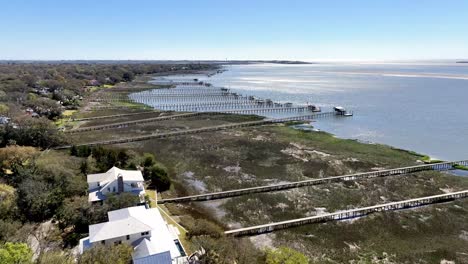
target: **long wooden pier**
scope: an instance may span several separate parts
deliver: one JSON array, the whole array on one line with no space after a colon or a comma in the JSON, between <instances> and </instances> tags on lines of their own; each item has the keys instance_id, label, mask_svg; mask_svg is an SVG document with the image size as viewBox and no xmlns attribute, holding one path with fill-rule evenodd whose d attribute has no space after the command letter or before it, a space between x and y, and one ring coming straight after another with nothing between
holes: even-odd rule
<instances>
[{"instance_id":1,"label":"long wooden pier","mask_svg":"<svg viewBox=\"0 0 468 264\"><path fill-rule=\"evenodd\" d=\"M153 139L184 135L195 134L204 132L217 131L229 129L247 127L256 126L293 121L311 120L316 118L320 118L338 115L334 112L325 112L323 113L319 113L308 115L276 119L267 119L256 121L243 122L237 123L214 126L193 129L189 129L170 132L158 133L125 138L119 139L99 141L79 144L75 146L87 146L108 145L126 143L142 141ZM72 145L58 146L54 149L64 149L71 148ZM140 122L137 120L135 121L129 121L135 123L133 124ZM202 113L189 113L192 114L204 114Z\"/></svg>"},{"instance_id":2,"label":"long wooden pier","mask_svg":"<svg viewBox=\"0 0 468 264\"><path fill-rule=\"evenodd\" d=\"M150 123L158 121L168 120L196 116L201 115L204 113L199 112L201 113L189 113L173 115L164 116L148 118L136 120L127 121L123 122L113 123L102 125L92 126L79 128L71 130L65 131L63 132L66 133L77 133L91 131L110 129L114 128L127 127L133 125L148 123Z\"/></svg>"},{"instance_id":3,"label":"long wooden pier","mask_svg":"<svg viewBox=\"0 0 468 264\"><path fill-rule=\"evenodd\" d=\"M113 115L97 116L93 117L77 118L71 118L72 121L86 121L102 119L115 118L117 118L131 116L143 115L155 113L162 113L159 111L143 111L134 113L118 114Z\"/></svg>"},{"instance_id":4,"label":"long wooden pier","mask_svg":"<svg viewBox=\"0 0 468 264\"><path fill-rule=\"evenodd\" d=\"M155 133L151 134L120 139L99 141L79 144L75 146L88 146L109 145L126 143L142 141L153 139L164 138L175 136L186 135L200 133L204 132L225 130L228 129L246 127L251 126L255 126L272 123L266 120L260 121L255 121L230 124L215 126L206 127L202 128L181 130L177 131L160 133ZM71 145L70 145L56 147L55 149L65 149L73 147Z\"/></svg>"},{"instance_id":5,"label":"long wooden pier","mask_svg":"<svg viewBox=\"0 0 468 264\"><path fill-rule=\"evenodd\" d=\"M158 204L171 203L182 203L198 201L206 201L226 198L258 193L278 191L309 186L333 183L360 180L372 178L392 176L431 170L438 170L438 171L454 169L455 164L456 165L468 166L468 160L463 160L461 161L457 161L420 165L398 168L360 173L345 175L306 180L288 183L272 185L254 187L209 193L182 197L162 199L157 201Z\"/></svg>"},{"instance_id":6,"label":"long wooden pier","mask_svg":"<svg viewBox=\"0 0 468 264\"><path fill-rule=\"evenodd\" d=\"M461 191L418 198L382 204L366 207L342 211L314 216L284 221L249 227L226 231L225 234L229 236L249 236L263 234L283 229L295 227L303 225L318 223L322 223L330 221L337 221L361 217L377 212L399 210L413 208L433 204L452 201L459 199L468 198L468 190L464 191Z\"/></svg>"}]
</instances>

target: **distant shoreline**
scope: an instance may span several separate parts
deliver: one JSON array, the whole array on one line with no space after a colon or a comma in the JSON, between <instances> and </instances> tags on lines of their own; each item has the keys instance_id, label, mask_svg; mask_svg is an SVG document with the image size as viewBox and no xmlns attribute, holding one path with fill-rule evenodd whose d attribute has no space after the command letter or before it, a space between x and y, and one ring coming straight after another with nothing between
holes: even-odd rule
<instances>
[{"instance_id":1,"label":"distant shoreline","mask_svg":"<svg viewBox=\"0 0 468 264\"><path fill-rule=\"evenodd\" d=\"M202 64L244 64L271 63L276 64L318 64L315 62L295 61L291 60L0 60L0 64L27 64L31 63L48 64L72 64L76 63L93 64L121 64L119 63L126 64L149 63L150 64L195 64L193 63Z\"/></svg>"}]
</instances>

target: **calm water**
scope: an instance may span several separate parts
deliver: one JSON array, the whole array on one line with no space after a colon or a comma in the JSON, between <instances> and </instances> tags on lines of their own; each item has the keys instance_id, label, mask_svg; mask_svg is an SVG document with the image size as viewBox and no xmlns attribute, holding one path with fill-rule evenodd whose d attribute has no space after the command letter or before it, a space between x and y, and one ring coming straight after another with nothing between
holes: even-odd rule
<instances>
[{"instance_id":1,"label":"calm water","mask_svg":"<svg viewBox=\"0 0 468 264\"><path fill-rule=\"evenodd\" d=\"M314 103L325 109L340 105L355 111L355 116L350 118L337 118L318 120L316 127L341 137L381 143L412 150L446 160L468 159L468 64L347 64L287 65L262 65L227 66L228 71L209 78L200 78L217 85L227 87L236 92L271 99L282 102L292 102L297 104Z\"/></svg>"}]
</instances>

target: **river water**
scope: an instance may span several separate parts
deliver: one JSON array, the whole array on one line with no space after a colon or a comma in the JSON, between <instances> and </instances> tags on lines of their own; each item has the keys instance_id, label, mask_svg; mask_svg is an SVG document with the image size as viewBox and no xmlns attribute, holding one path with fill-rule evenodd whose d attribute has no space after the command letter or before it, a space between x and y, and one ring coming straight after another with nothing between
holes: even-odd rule
<instances>
[{"instance_id":1,"label":"river water","mask_svg":"<svg viewBox=\"0 0 468 264\"><path fill-rule=\"evenodd\" d=\"M280 65L266 64L226 66L227 72L209 77L194 76L215 85L229 88L234 92L266 98L281 102L291 102L297 104L311 103L320 106L325 110L338 105L354 111L355 116L348 118L319 119L313 126L334 134L339 137L357 139L368 142L382 143L427 154L434 158L449 160L468 159L468 64L442 63L403 63L401 64L321 64L299 65ZM191 78L191 76L184 76L180 78Z\"/></svg>"}]
</instances>

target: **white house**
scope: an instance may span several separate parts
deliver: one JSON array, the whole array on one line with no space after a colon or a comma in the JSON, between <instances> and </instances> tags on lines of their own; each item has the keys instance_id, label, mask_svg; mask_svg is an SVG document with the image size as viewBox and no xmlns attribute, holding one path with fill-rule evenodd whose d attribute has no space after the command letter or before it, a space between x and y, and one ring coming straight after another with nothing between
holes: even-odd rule
<instances>
[{"instance_id":1,"label":"white house","mask_svg":"<svg viewBox=\"0 0 468 264\"><path fill-rule=\"evenodd\" d=\"M134 171L126 170L122 170L116 167L113 167L105 173L95 174L91 174L87 175L87 180L89 187L89 202L96 202L101 201L106 199L106 195L114 193L117 194L124 192L132 193L139 196L142 203L144 200L144 196L145 192L144 187L144 180L141 171L136 170Z\"/></svg>"},{"instance_id":2,"label":"white house","mask_svg":"<svg viewBox=\"0 0 468 264\"><path fill-rule=\"evenodd\" d=\"M86 250L97 244L109 245L126 243L134 247L133 257L133 264L144 264L148 263L173 264L186 263L186 254L178 238L178 230L164 221L158 209L147 209L144 205L127 208L108 212L109 222L89 226L89 237L80 240L79 249L81 254Z\"/></svg>"}]
</instances>

